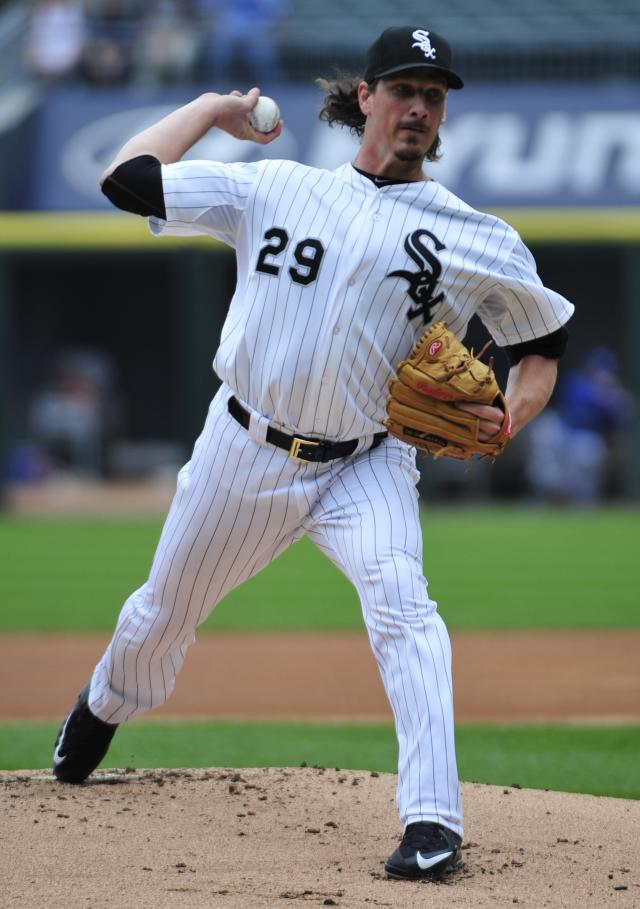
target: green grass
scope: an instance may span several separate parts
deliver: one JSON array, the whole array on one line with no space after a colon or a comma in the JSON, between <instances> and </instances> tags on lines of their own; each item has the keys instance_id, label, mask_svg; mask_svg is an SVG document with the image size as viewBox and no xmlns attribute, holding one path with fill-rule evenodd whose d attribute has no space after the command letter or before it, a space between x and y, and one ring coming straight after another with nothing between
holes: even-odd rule
<instances>
[{"instance_id":1,"label":"green grass","mask_svg":"<svg viewBox=\"0 0 640 909\"><path fill-rule=\"evenodd\" d=\"M212 767L298 766L302 762L329 767L396 772L396 741L391 725L330 725L270 723L245 724L228 722L163 722L146 720L119 729L104 765L111 767ZM640 798L640 774L637 758L640 748L640 727L496 727L461 725L457 730L459 771L463 780L500 785L578 792L635 799ZM0 725L0 767L5 770L49 767L52 745L59 724L18 722Z\"/></svg>"},{"instance_id":2,"label":"green grass","mask_svg":"<svg viewBox=\"0 0 640 909\"><path fill-rule=\"evenodd\" d=\"M520 508L434 509L423 514L425 569L431 591L451 629L639 628L640 612L637 605L640 511L612 509L580 512ZM125 596L144 582L162 524L158 521L36 520L5 517L0 520L0 604L0 631L111 631ZM300 541L253 580L233 592L218 608L206 626L230 630L316 630L361 628L359 605L350 585L307 540Z\"/></svg>"}]
</instances>

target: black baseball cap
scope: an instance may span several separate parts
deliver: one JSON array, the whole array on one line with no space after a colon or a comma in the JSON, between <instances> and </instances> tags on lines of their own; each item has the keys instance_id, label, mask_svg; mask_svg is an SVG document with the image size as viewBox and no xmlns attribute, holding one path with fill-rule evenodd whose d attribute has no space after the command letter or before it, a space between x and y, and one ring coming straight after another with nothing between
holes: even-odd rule
<instances>
[{"instance_id":1,"label":"black baseball cap","mask_svg":"<svg viewBox=\"0 0 640 909\"><path fill-rule=\"evenodd\" d=\"M464 81L451 69L452 57L451 48L446 40L434 32L417 26L389 27L376 40L367 51L364 78L366 82L371 83L377 79L410 69L421 68L432 70L445 78L449 87L453 89L463 89Z\"/></svg>"}]
</instances>

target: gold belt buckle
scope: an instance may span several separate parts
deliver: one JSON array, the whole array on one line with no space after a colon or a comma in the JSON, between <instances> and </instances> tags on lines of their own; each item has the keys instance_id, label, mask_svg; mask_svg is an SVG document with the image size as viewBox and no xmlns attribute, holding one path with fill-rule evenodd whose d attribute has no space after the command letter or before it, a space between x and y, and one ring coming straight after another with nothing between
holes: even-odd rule
<instances>
[{"instance_id":1,"label":"gold belt buckle","mask_svg":"<svg viewBox=\"0 0 640 909\"><path fill-rule=\"evenodd\" d=\"M292 459L304 462L309 460L299 455L300 450L303 445L318 447L320 443L314 441L293 437L289 451L289 455Z\"/></svg>"}]
</instances>

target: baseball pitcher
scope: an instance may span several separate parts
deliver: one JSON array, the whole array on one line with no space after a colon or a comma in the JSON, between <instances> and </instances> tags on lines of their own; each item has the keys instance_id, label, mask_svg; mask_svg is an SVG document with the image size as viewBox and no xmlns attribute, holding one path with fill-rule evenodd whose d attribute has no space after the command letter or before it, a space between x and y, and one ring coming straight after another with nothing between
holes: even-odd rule
<instances>
[{"instance_id":1,"label":"baseball pitcher","mask_svg":"<svg viewBox=\"0 0 640 909\"><path fill-rule=\"evenodd\" d=\"M103 191L116 206L146 217L155 236L204 234L232 246L237 256L237 284L213 364L221 383L189 461L179 472L176 491L147 580L125 601L111 642L60 731L55 747L54 774L63 783L81 783L101 761L118 726L167 701L197 629L223 597L305 534L351 580L359 596L367 632L394 717L399 749L397 803L404 835L384 867L390 877L412 879L437 876L456 867L464 830L455 754L450 639L424 578L417 494L416 447L444 457L495 456L548 403L565 343L572 304L540 282L532 256L514 229L496 217L476 211L429 176L428 163L437 159L449 93L464 88L446 40L423 25L388 29L369 47L361 78L321 83L325 93L321 118L354 130L362 139L356 157L333 172L282 159L230 164L181 158L211 128L258 143L277 141L283 124L259 134L248 121L261 93L203 94L128 141L103 176ZM512 363L505 392L498 388L490 365L465 348L460 340L475 313Z\"/></svg>"}]
</instances>

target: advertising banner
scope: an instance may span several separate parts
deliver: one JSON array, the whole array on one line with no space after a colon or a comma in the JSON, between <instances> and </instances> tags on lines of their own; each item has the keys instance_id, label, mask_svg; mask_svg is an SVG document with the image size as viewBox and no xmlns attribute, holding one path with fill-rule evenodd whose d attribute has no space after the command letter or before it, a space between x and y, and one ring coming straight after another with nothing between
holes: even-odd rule
<instances>
[{"instance_id":1,"label":"advertising banner","mask_svg":"<svg viewBox=\"0 0 640 909\"><path fill-rule=\"evenodd\" d=\"M632 84L582 84L576 85L485 84L450 93L447 120L442 132L443 160L427 167L428 174L478 208L535 207L631 207L640 205L640 87ZM98 177L128 137L199 94L203 87L90 89L60 86L45 95L30 132L28 179L18 207L31 210L98 210L110 207L99 191ZM285 126L281 139L266 147L236 140L214 129L187 156L227 161L254 160L262 157L289 158L330 170L354 156L358 141L345 129L331 128L317 118L323 95L316 87L272 86L263 89L280 104Z\"/></svg>"}]
</instances>

